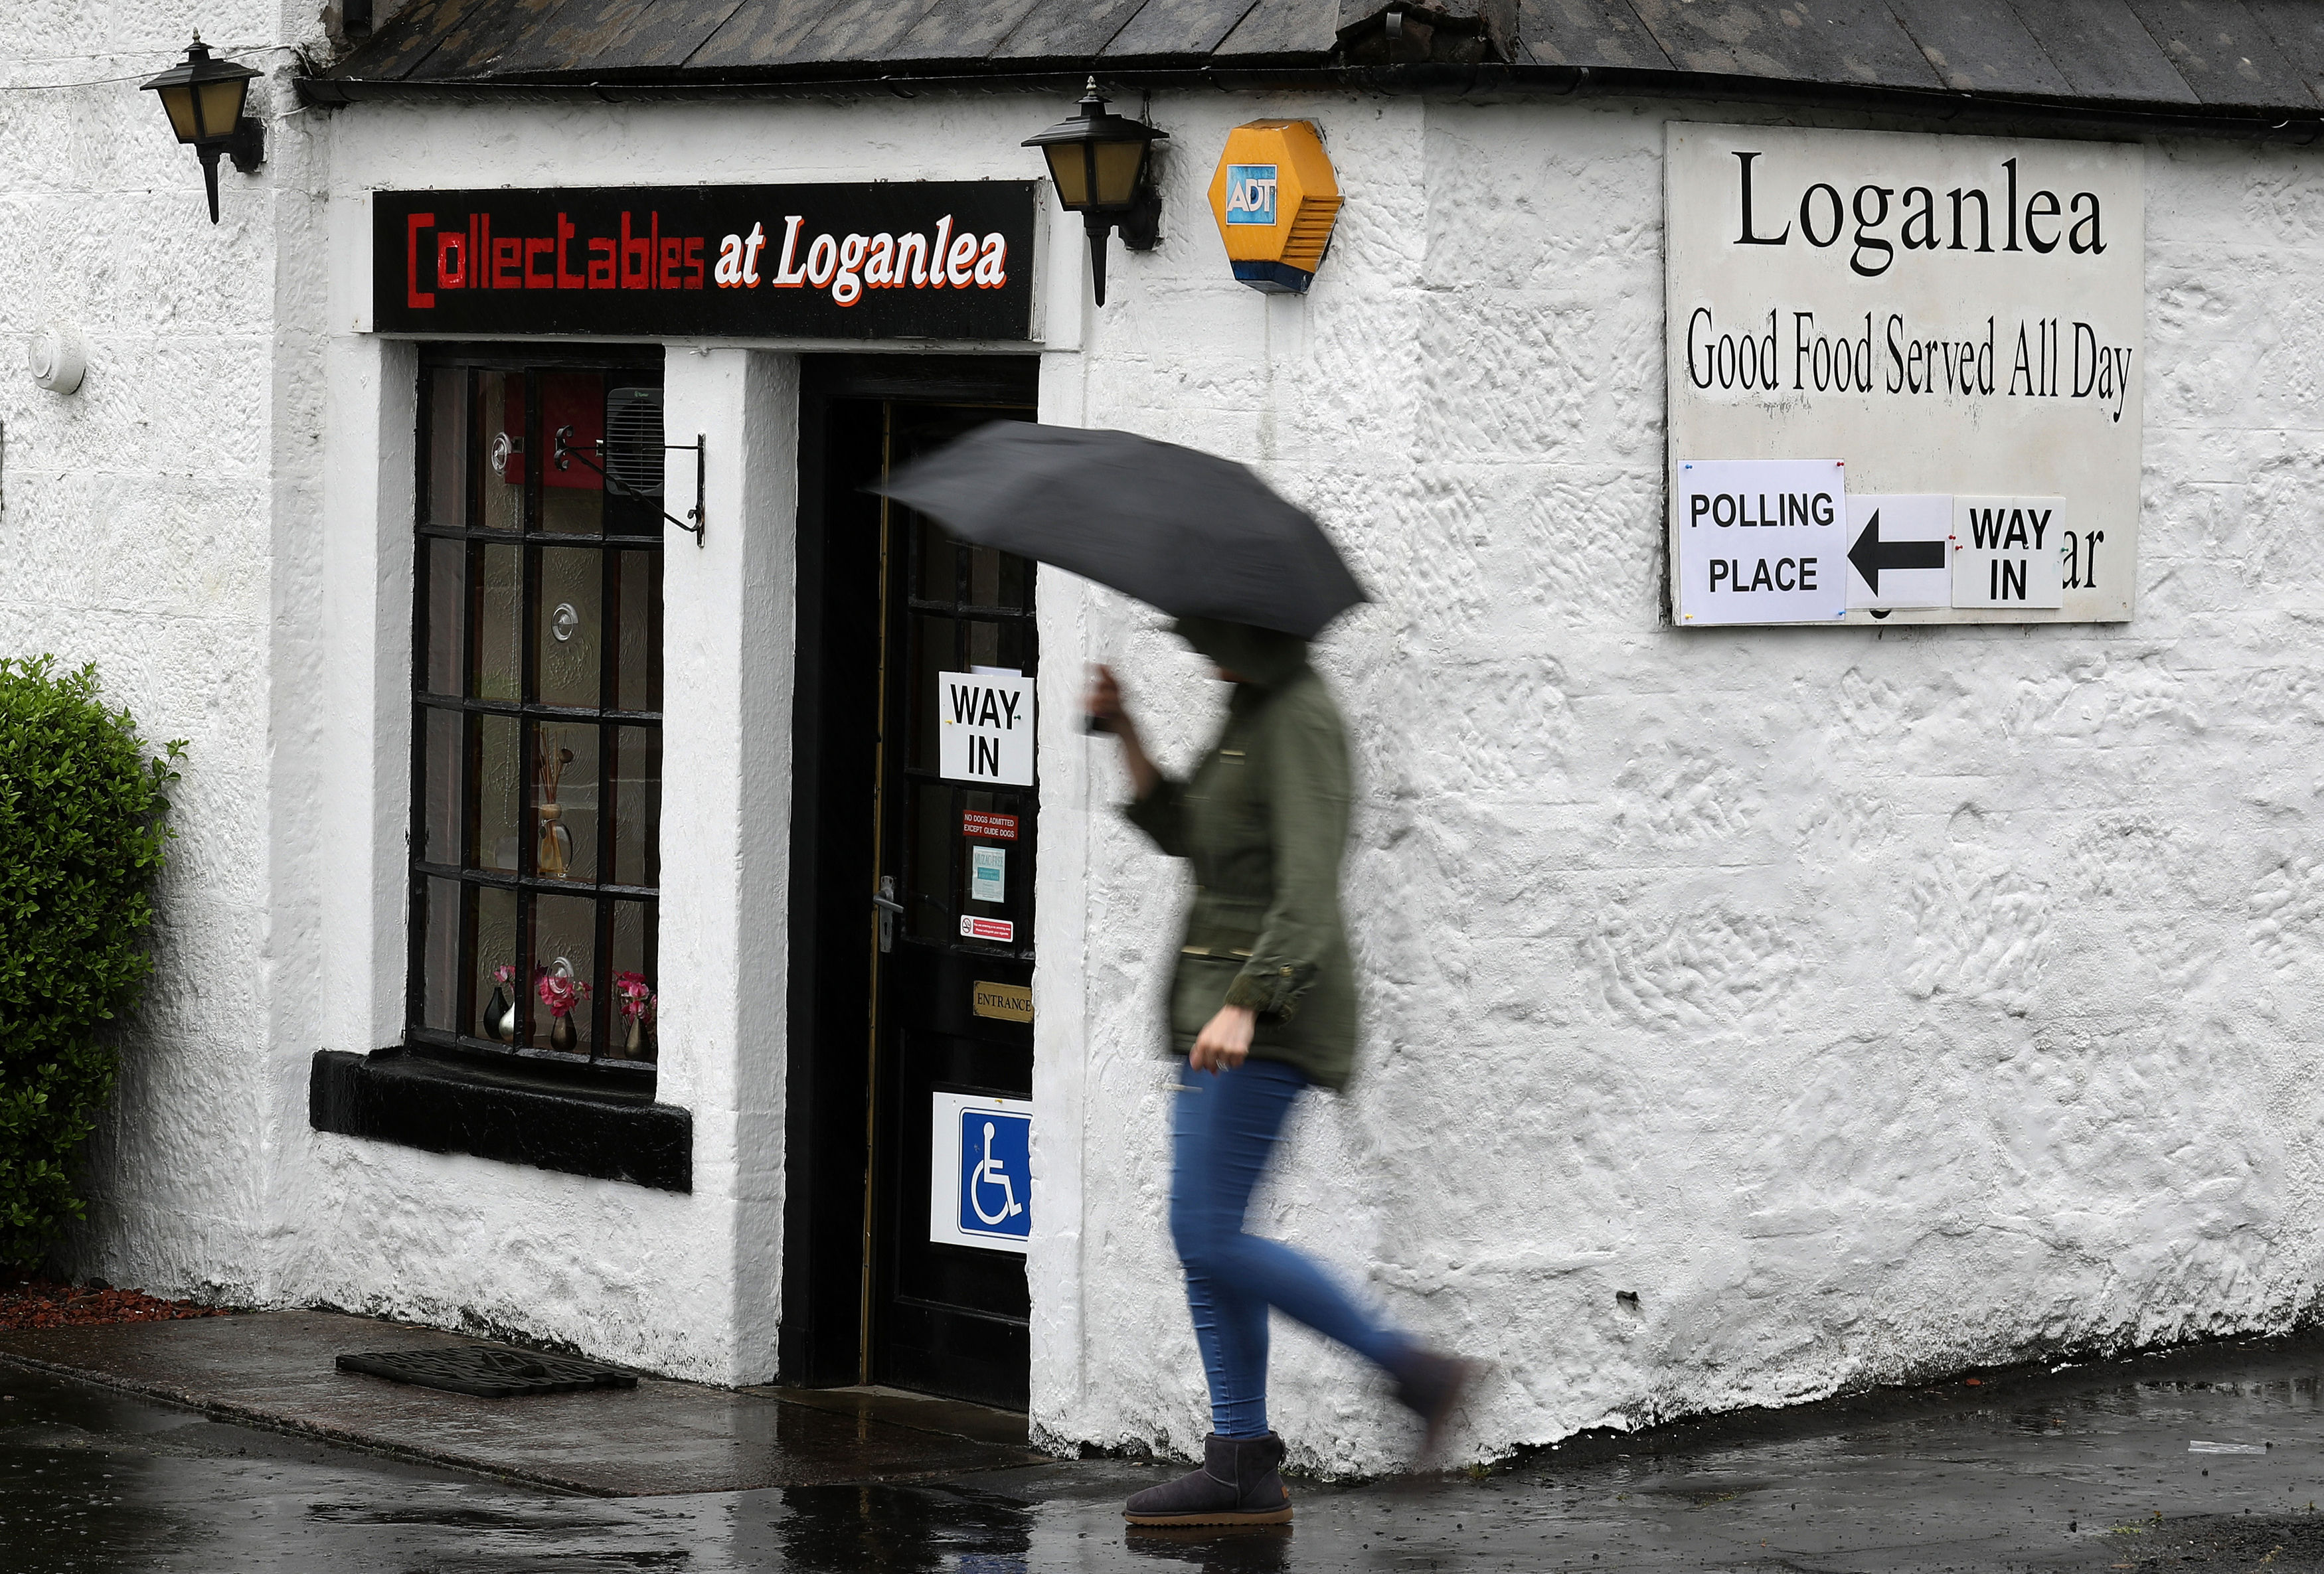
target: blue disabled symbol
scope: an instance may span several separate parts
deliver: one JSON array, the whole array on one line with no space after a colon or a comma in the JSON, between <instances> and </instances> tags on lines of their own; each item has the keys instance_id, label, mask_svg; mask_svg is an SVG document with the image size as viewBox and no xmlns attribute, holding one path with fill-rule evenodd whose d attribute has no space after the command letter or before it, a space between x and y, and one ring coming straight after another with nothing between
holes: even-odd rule
<instances>
[{"instance_id":1,"label":"blue disabled symbol","mask_svg":"<svg viewBox=\"0 0 2324 1574\"><path fill-rule=\"evenodd\" d=\"M1030 1233L1029 1141L1030 1116L971 1109L961 1111L959 1229L964 1232L1025 1240Z\"/></svg>"}]
</instances>

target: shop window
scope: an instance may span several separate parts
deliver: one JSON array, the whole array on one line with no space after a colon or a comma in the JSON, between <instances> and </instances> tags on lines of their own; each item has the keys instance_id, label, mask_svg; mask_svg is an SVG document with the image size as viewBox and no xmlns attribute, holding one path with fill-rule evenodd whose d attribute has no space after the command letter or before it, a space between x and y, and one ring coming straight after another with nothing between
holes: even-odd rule
<instances>
[{"instance_id":1,"label":"shop window","mask_svg":"<svg viewBox=\"0 0 2324 1574\"><path fill-rule=\"evenodd\" d=\"M410 1044L646 1077L655 1058L662 693L661 384L659 367L432 364L422 373L416 562ZM554 450L560 428L584 456L558 465Z\"/></svg>"}]
</instances>

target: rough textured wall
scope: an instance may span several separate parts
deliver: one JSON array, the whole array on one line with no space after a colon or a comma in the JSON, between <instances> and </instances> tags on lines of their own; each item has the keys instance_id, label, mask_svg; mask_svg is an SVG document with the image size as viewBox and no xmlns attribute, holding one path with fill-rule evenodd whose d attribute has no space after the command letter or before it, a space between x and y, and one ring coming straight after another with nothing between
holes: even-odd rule
<instances>
[{"instance_id":1,"label":"rough textured wall","mask_svg":"<svg viewBox=\"0 0 2324 1574\"><path fill-rule=\"evenodd\" d=\"M1665 626L1661 581L1661 107L1306 103L1233 107L1157 105L1194 166L1174 171L1167 248L1122 266L1084 368L1087 419L1244 456L1328 520L1379 598L1344 623L1320 656L1352 721L1362 794L1346 890L1370 1008L1364 1078L1347 1100L1313 1100L1254 1225L1323 1249L1416 1331L1493 1363L1460 1445L1480 1457L1589 1427L1808 1396L1981 1360L2287 1325L2315 1303L2319 1183L2312 975L2324 946L2324 870L2310 830L2322 679L2312 641L2324 161L2302 152L2163 143L2147 151L2149 311L2144 547L2137 617L2119 626L1681 632ZM1196 1447L1207 1414L1164 1226L1166 1073L1147 1060L1178 897L1168 867L1101 811L1090 818L1084 1126L1078 1372L1036 1372L1036 1420L1051 1437ZM1265 110L1322 120L1349 199L1331 257L1304 304L1231 286L1199 191L1225 125ZM1275 1422L1310 1467L1379 1468L1411 1436L1351 1359L1277 1320ZM1173 761L1185 761L1213 723L1218 695L1138 614L1095 596L1057 607L1051 636L1120 659Z\"/></svg>"},{"instance_id":2,"label":"rough textured wall","mask_svg":"<svg viewBox=\"0 0 2324 1574\"><path fill-rule=\"evenodd\" d=\"M78 1270L161 1290L245 1299L265 1293L265 1154L281 1111L265 1069L280 994L272 947L272 764L278 764L269 624L281 587L271 557L275 533L304 481L299 456L281 453L285 433L314 423L298 376L278 376L277 262L300 225L295 192L308 135L278 80L254 83L251 110L270 123L269 164L254 178L221 169L223 223L209 226L198 161L173 140L156 100L134 83L180 57L187 34L180 9L139 2L96 8L38 2L0 8L0 425L6 434L0 534L14 588L0 610L0 651L98 663L109 700L130 706L147 739L189 741L171 821L181 836L159 899L158 971L144 1008L124 1029L121 1094L90 1155L91 1220L69 1255ZM289 65L284 15L259 0L229 0L204 15L215 45L272 74ZM88 379L69 398L40 390L23 368L25 334L51 318L77 326L88 342Z\"/></svg>"}]
</instances>

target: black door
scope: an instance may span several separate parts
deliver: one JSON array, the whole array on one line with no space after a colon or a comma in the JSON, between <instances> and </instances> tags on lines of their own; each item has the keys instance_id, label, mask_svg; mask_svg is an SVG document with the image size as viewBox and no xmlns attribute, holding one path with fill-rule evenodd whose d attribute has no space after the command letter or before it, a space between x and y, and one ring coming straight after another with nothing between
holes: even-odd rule
<instances>
[{"instance_id":1,"label":"black door","mask_svg":"<svg viewBox=\"0 0 2324 1574\"><path fill-rule=\"evenodd\" d=\"M1037 654L1031 563L958 542L925 517L862 492L862 484L989 419L1029 418L1030 366L915 383L892 370L835 363L808 382L802 457L821 461L801 493L801 812L794 826L795 913L806 902L817 918L795 937L783 1369L792 1382L868 1382L1022 1409L1028 1397L1029 1305L1022 1251L1033 1222L1027 1164L1032 1066L1033 870L1038 839L1037 789L1029 778Z\"/></svg>"},{"instance_id":2,"label":"black door","mask_svg":"<svg viewBox=\"0 0 2324 1574\"><path fill-rule=\"evenodd\" d=\"M878 876L882 898L875 996L874 1260L870 1372L876 1382L1021 1408L1027 1401L1029 1306L1022 1253L1032 1219L1026 1157L1032 1065L1030 1007L1033 867L1038 847L1037 794L1028 778L1038 650L1032 616L1033 565L1000 551L959 543L923 515L889 506ZM897 465L1000 414L987 409L890 404L889 463ZM945 732L964 734L947 751Z\"/></svg>"}]
</instances>

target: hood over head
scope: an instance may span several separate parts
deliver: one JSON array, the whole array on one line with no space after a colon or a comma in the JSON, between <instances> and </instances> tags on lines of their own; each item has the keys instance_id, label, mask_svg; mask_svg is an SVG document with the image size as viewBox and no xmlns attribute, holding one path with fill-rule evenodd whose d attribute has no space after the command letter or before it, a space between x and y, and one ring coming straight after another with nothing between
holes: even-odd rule
<instances>
[{"instance_id":1,"label":"hood over head","mask_svg":"<svg viewBox=\"0 0 2324 1574\"><path fill-rule=\"evenodd\" d=\"M1290 634L1239 622L1204 617L1184 617L1174 621L1171 631L1208 659L1261 687L1276 687L1305 667L1309 641Z\"/></svg>"}]
</instances>

